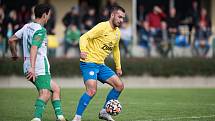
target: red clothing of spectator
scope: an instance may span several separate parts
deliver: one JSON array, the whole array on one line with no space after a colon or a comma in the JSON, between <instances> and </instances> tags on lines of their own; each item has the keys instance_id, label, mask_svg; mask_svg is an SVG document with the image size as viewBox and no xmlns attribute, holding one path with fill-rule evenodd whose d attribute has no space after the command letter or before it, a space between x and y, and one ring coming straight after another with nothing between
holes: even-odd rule
<instances>
[{"instance_id":1,"label":"red clothing of spectator","mask_svg":"<svg viewBox=\"0 0 215 121\"><path fill-rule=\"evenodd\" d=\"M207 17L205 16L200 16L200 22L201 22L205 25L203 26L209 27L210 25L209 26L209 21Z\"/></svg>"},{"instance_id":2,"label":"red clothing of spectator","mask_svg":"<svg viewBox=\"0 0 215 121\"><path fill-rule=\"evenodd\" d=\"M149 24L150 28L154 28L159 29L161 28L161 20L165 18L167 16L163 13L159 13L151 12L150 14L149 12L148 19L147 17Z\"/></svg>"}]
</instances>

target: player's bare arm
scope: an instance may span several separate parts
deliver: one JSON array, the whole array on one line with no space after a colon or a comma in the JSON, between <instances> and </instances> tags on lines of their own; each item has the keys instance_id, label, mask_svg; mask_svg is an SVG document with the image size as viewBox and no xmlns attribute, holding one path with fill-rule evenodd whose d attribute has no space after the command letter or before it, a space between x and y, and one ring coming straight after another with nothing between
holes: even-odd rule
<instances>
[{"instance_id":1,"label":"player's bare arm","mask_svg":"<svg viewBox=\"0 0 215 121\"><path fill-rule=\"evenodd\" d=\"M14 34L13 36L9 38L8 43L9 44L12 56L13 61L14 60L17 60L18 56L17 57L17 52L16 43L19 38L17 38Z\"/></svg>"},{"instance_id":2,"label":"player's bare arm","mask_svg":"<svg viewBox=\"0 0 215 121\"><path fill-rule=\"evenodd\" d=\"M87 43L87 40L86 42L84 38L83 41L81 38L79 43L80 49L81 52L80 53L80 58L84 60L87 58L87 52L84 51L86 47Z\"/></svg>"},{"instance_id":3,"label":"player's bare arm","mask_svg":"<svg viewBox=\"0 0 215 121\"><path fill-rule=\"evenodd\" d=\"M31 67L28 72L27 79L30 80L32 79L32 81L35 81L35 64L37 55L37 51L38 47L36 46L32 46L31 48L30 55L30 59Z\"/></svg>"},{"instance_id":4,"label":"player's bare arm","mask_svg":"<svg viewBox=\"0 0 215 121\"><path fill-rule=\"evenodd\" d=\"M120 54L119 45L118 44L114 47L113 51L113 55L116 66L116 72L117 76L121 76L122 74L121 63L120 62L121 58L120 60Z\"/></svg>"}]
</instances>

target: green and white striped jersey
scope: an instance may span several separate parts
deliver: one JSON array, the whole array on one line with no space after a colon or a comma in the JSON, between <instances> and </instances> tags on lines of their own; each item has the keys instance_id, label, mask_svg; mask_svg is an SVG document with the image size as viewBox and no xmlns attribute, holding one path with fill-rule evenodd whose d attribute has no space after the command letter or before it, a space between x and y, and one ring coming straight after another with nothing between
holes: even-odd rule
<instances>
[{"instance_id":1,"label":"green and white striped jersey","mask_svg":"<svg viewBox=\"0 0 215 121\"><path fill-rule=\"evenodd\" d=\"M35 66L35 70L36 76L41 75L45 75L50 74L49 67L50 69L50 67L47 56L47 33L45 28L39 24L34 22L33 22L26 24L19 30L14 34L19 38L22 39L23 46L24 62L24 66L23 64L24 69L24 73L27 73L30 67L31 67L30 60L30 50L32 45L37 46L38 48L36 61Z\"/></svg>"}]
</instances>

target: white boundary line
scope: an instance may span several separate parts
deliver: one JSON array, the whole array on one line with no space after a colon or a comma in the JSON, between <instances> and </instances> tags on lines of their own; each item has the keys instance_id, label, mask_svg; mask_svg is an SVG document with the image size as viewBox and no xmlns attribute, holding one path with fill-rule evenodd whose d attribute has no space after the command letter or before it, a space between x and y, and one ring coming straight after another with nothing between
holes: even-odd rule
<instances>
[{"instance_id":1,"label":"white boundary line","mask_svg":"<svg viewBox=\"0 0 215 121\"><path fill-rule=\"evenodd\" d=\"M143 120L134 120L137 121L164 121L175 120L188 119L195 119L206 118L210 118L215 117L215 115L209 115L207 116L196 116L186 117L182 117L168 118L155 119Z\"/></svg>"}]
</instances>

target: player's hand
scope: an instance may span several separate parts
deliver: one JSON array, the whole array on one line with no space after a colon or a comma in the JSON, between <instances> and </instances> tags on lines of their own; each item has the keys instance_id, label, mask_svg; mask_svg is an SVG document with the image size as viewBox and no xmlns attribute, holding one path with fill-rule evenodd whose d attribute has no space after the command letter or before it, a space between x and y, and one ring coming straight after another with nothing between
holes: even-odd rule
<instances>
[{"instance_id":1,"label":"player's hand","mask_svg":"<svg viewBox=\"0 0 215 121\"><path fill-rule=\"evenodd\" d=\"M117 69L116 72L117 76L121 76L122 74L122 70L121 69Z\"/></svg>"},{"instance_id":2,"label":"player's hand","mask_svg":"<svg viewBox=\"0 0 215 121\"><path fill-rule=\"evenodd\" d=\"M81 52L80 54L80 58L84 60L87 58L87 52Z\"/></svg>"},{"instance_id":3,"label":"player's hand","mask_svg":"<svg viewBox=\"0 0 215 121\"><path fill-rule=\"evenodd\" d=\"M34 83L35 79L35 68L31 67L28 72L26 78L28 79L26 80L33 81Z\"/></svg>"}]
</instances>

